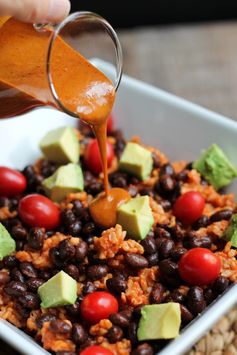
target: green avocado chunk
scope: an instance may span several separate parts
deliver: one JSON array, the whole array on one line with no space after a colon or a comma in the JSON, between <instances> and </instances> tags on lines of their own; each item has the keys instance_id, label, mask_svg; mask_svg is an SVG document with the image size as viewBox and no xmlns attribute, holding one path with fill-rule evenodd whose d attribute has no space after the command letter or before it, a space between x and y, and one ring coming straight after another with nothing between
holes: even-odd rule
<instances>
[{"instance_id":1,"label":"green avocado chunk","mask_svg":"<svg viewBox=\"0 0 237 355\"><path fill-rule=\"evenodd\" d=\"M214 144L206 150L201 156L198 160L194 161L193 167L201 173L206 179L209 183L213 185L216 190L218 190L223 187L229 184L237 175L237 170L228 159L222 149L215 144Z\"/></svg>"},{"instance_id":2,"label":"green avocado chunk","mask_svg":"<svg viewBox=\"0 0 237 355\"><path fill-rule=\"evenodd\" d=\"M141 311L141 318L138 326L137 335L139 341L147 340L160 339L170 339L174 338L178 336L181 322L181 312L179 303L169 302L169 303L149 305L144 306Z\"/></svg>"},{"instance_id":3,"label":"green avocado chunk","mask_svg":"<svg viewBox=\"0 0 237 355\"><path fill-rule=\"evenodd\" d=\"M62 166L57 169L53 175L43 180L42 185L45 191L47 196L51 198L55 202L59 202L63 200L68 194L76 192L83 191L84 187L84 183L83 174L81 168L78 164L69 163L68 165Z\"/></svg>"},{"instance_id":4,"label":"green avocado chunk","mask_svg":"<svg viewBox=\"0 0 237 355\"><path fill-rule=\"evenodd\" d=\"M144 239L147 235L151 228L154 222L153 214L152 213L149 202L149 196L143 196L137 197L132 199L118 207L117 212L117 223L121 225L123 229L127 231L128 236L140 240Z\"/></svg>"},{"instance_id":5,"label":"green avocado chunk","mask_svg":"<svg viewBox=\"0 0 237 355\"><path fill-rule=\"evenodd\" d=\"M122 155L119 162L119 170L122 171L129 173L133 175L142 180L146 180L149 176L152 170L153 164L152 153L138 144L130 142L126 144L126 146Z\"/></svg>"},{"instance_id":6,"label":"green avocado chunk","mask_svg":"<svg viewBox=\"0 0 237 355\"><path fill-rule=\"evenodd\" d=\"M39 287L38 291L41 301L41 307L44 308L56 307L73 304L75 303L77 296L77 282L73 278L63 271L60 271L46 282Z\"/></svg>"},{"instance_id":7,"label":"green avocado chunk","mask_svg":"<svg viewBox=\"0 0 237 355\"><path fill-rule=\"evenodd\" d=\"M4 257L9 255L16 250L16 245L15 241L11 236L5 227L0 223L0 259L1 261Z\"/></svg>"},{"instance_id":8,"label":"green avocado chunk","mask_svg":"<svg viewBox=\"0 0 237 355\"><path fill-rule=\"evenodd\" d=\"M65 164L70 162L75 163L79 162L80 150L80 146L78 138L73 128L71 127L62 127L51 131L47 133L45 137L41 140L40 144L40 148L46 158L51 161L61 164Z\"/></svg>"},{"instance_id":9,"label":"green avocado chunk","mask_svg":"<svg viewBox=\"0 0 237 355\"><path fill-rule=\"evenodd\" d=\"M233 214L235 215L232 215L229 225L223 235L224 239L228 241L231 241L231 245L236 248L237 248L237 214Z\"/></svg>"}]
</instances>

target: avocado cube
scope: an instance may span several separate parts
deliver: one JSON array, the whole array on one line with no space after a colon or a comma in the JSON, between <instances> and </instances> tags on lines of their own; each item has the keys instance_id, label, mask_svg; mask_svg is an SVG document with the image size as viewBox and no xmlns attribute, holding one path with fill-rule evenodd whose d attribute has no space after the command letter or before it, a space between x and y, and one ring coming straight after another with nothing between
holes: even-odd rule
<instances>
[{"instance_id":1,"label":"avocado cube","mask_svg":"<svg viewBox=\"0 0 237 355\"><path fill-rule=\"evenodd\" d=\"M68 165L62 166L57 169L53 175L43 180L42 185L45 191L47 196L51 198L55 202L59 202L63 200L68 194L76 192L83 191L84 187L84 183L83 174L81 168L78 164L69 163Z\"/></svg>"},{"instance_id":2,"label":"avocado cube","mask_svg":"<svg viewBox=\"0 0 237 355\"><path fill-rule=\"evenodd\" d=\"M11 236L5 227L0 223L0 259L1 261L4 257L9 255L16 250L16 245L15 241Z\"/></svg>"},{"instance_id":3,"label":"avocado cube","mask_svg":"<svg viewBox=\"0 0 237 355\"><path fill-rule=\"evenodd\" d=\"M237 175L237 170L228 159L222 149L215 144L214 144L206 150L201 156L198 160L194 161L193 167L201 173L209 183L213 185L216 190L218 190L223 187L229 184Z\"/></svg>"},{"instance_id":4,"label":"avocado cube","mask_svg":"<svg viewBox=\"0 0 237 355\"><path fill-rule=\"evenodd\" d=\"M144 306L141 311L141 318L138 326L137 335L139 341L147 340L162 339L170 339L174 338L178 336L181 322L181 316L180 303L170 302L169 303L149 305Z\"/></svg>"},{"instance_id":5,"label":"avocado cube","mask_svg":"<svg viewBox=\"0 0 237 355\"><path fill-rule=\"evenodd\" d=\"M73 128L71 127L62 127L51 131L47 133L45 137L41 140L40 144L40 148L46 159L53 162L61 164L65 164L70 162L75 163L79 162L80 150L80 146L78 138Z\"/></svg>"},{"instance_id":6,"label":"avocado cube","mask_svg":"<svg viewBox=\"0 0 237 355\"><path fill-rule=\"evenodd\" d=\"M74 304L77 298L77 282L73 278L63 271L60 271L46 282L39 287L38 291L41 301L41 307L44 308L57 307L67 305Z\"/></svg>"},{"instance_id":7,"label":"avocado cube","mask_svg":"<svg viewBox=\"0 0 237 355\"><path fill-rule=\"evenodd\" d=\"M149 177L152 170L153 164L152 153L148 150L138 144L130 142L126 144L126 146L119 162L119 171L123 171L135 176L141 180L145 180Z\"/></svg>"},{"instance_id":8,"label":"avocado cube","mask_svg":"<svg viewBox=\"0 0 237 355\"><path fill-rule=\"evenodd\" d=\"M236 248L237 248L237 214L233 214L231 218L230 223L223 236L225 240L230 241L231 241L231 245Z\"/></svg>"},{"instance_id":9,"label":"avocado cube","mask_svg":"<svg viewBox=\"0 0 237 355\"><path fill-rule=\"evenodd\" d=\"M127 231L128 236L136 239L141 240L145 238L150 230L154 222L153 214L152 213L149 202L149 196L142 196L138 197L132 199L125 203L119 206L117 210L117 223L121 225L123 229Z\"/></svg>"}]
</instances>

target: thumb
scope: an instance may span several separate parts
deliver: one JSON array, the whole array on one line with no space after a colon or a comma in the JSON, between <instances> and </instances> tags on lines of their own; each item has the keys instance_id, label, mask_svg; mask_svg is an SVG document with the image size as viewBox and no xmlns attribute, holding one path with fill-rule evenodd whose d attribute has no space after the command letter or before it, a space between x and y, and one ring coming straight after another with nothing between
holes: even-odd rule
<instances>
[{"instance_id":1,"label":"thumb","mask_svg":"<svg viewBox=\"0 0 237 355\"><path fill-rule=\"evenodd\" d=\"M14 17L20 20L25 22L38 23L57 23L63 20L68 14L70 10L70 4L69 0L16 0L0 0L0 15L9 15Z\"/></svg>"}]
</instances>

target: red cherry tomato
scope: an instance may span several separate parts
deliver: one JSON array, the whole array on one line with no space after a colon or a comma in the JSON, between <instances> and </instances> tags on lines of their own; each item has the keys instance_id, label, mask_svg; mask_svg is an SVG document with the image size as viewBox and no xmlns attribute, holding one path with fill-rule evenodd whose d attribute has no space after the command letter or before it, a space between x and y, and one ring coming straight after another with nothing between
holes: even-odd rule
<instances>
[{"instance_id":1,"label":"red cherry tomato","mask_svg":"<svg viewBox=\"0 0 237 355\"><path fill-rule=\"evenodd\" d=\"M96 139L92 139L86 148L85 153L85 163L89 170L93 173L97 175L101 172L102 172L102 165L101 161L99 148L98 143ZM112 145L108 142L106 147L107 149L107 157L108 167L110 167L113 159L114 157L114 150Z\"/></svg>"},{"instance_id":2,"label":"red cherry tomato","mask_svg":"<svg viewBox=\"0 0 237 355\"><path fill-rule=\"evenodd\" d=\"M20 217L24 223L31 227L41 227L47 229L47 230L54 229L59 225L60 221L60 215L58 207L49 199L47 197L37 194L32 194L24 197L20 200L18 210Z\"/></svg>"},{"instance_id":3,"label":"red cherry tomato","mask_svg":"<svg viewBox=\"0 0 237 355\"><path fill-rule=\"evenodd\" d=\"M174 204L173 208L173 212L174 214L183 224L188 225L193 223L200 218L204 209L205 205L205 200L202 195L198 192L194 191L190 191L185 193L178 198Z\"/></svg>"},{"instance_id":4,"label":"red cherry tomato","mask_svg":"<svg viewBox=\"0 0 237 355\"><path fill-rule=\"evenodd\" d=\"M93 345L95 346L91 346L87 348L81 352L80 351L80 355L113 355L113 353L109 350L101 346L99 346Z\"/></svg>"},{"instance_id":5,"label":"red cherry tomato","mask_svg":"<svg viewBox=\"0 0 237 355\"><path fill-rule=\"evenodd\" d=\"M0 169L0 196L9 197L17 195L23 193L26 188L27 184L27 182L25 176L19 172L10 168L1 166Z\"/></svg>"},{"instance_id":6,"label":"red cherry tomato","mask_svg":"<svg viewBox=\"0 0 237 355\"><path fill-rule=\"evenodd\" d=\"M178 267L180 276L183 280L192 285L196 285L200 286L203 285L207 285L215 280L218 276L220 272L221 267L221 263L220 258L211 251L207 249L203 248L194 248L185 253L181 258Z\"/></svg>"},{"instance_id":7,"label":"red cherry tomato","mask_svg":"<svg viewBox=\"0 0 237 355\"><path fill-rule=\"evenodd\" d=\"M107 130L108 134L112 132L113 130L113 117L114 116L110 115L107 122Z\"/></svg>"},{"instance_id":8,"label":"red cherry tomato","mask_svg":"<svg viewBox=\"0 0 237 355\"><path fill-rule=\"evenodd\" d=\"M81 306L81 313L84 319L89 322L94 324L99 322L101 319L105 319L109 317L110 314L115 313L118 311L118 303L115 297L109 293L108 292L98 291L99 292L94 292L86 295L82 301Z\"/></svg>"}]
</instances>

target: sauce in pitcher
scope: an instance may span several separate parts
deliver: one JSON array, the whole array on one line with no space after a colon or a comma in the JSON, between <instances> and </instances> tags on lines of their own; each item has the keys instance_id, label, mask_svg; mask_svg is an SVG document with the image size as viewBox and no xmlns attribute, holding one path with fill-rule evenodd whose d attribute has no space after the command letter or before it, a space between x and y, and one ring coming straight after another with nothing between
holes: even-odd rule
<instances>
[{"instance_id":1,"label":"sauce in pitcher","mask_svg":"<svg viewBox=\"0 0 237 355\"><path fill-rule=\"evenodd\" d=\"M50 70L56 92L59 99L64 106L87 123L91 125L98 141L103 166L104 184L106 199L102 195L93 206L94 210L96 203L102 211L98 223L103 225L103 207L106 214L110 213L114 214L117 207L125 197L123 191L109 190L108 179L106 150L107 126L107 119L112 109L115 97L115 89L111 81L100 71L58 36L52 49ZM44 105L57 106L49 88L46 73L46 56L51 35L51 31L37 32L32 25L23 23L11 18L0 27L0 118L4 118L19 114L34 107ZM110 210L104 201L111 201L111 198L114 202Z\"/></svg>"}]
</instances>

